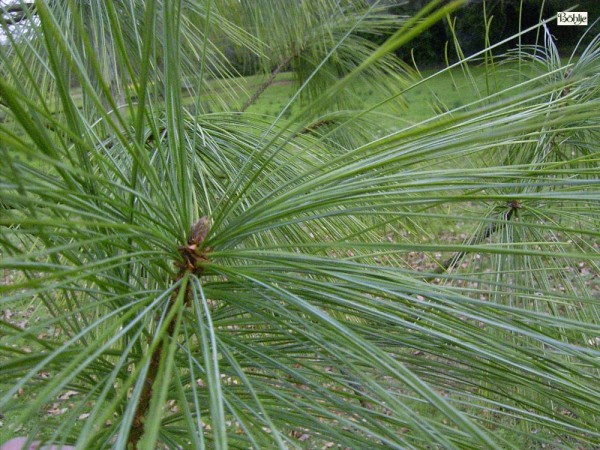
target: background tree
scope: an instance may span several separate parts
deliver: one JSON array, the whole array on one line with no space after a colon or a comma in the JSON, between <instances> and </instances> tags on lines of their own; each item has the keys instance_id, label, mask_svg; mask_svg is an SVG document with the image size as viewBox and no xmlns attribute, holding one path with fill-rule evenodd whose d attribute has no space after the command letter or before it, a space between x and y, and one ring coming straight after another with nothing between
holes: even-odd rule
<instances>
[{"instance_id":1,"label":"background tree","mask_svg":"<svg viewBox=\"0 0 600 450\"><path fill-rule=\"evenodd\" d=\"M589 44L595 33L589 33L583 37L583 42L579 42L582 37L581 27L557 26L556 20L549 20L557 13L568 9L575 4L565 0L549 0L542 2L535 0L475 0L467 3L453 17L455 23L453 32L447 21L442 21L434 25L417 40L397 51L398 56L409 64L415 59L419 67L439 67L446 64L446 57L453 63L457 60L456 49L453 43L453 33L465 55L470 55L482 50L491 42L500 42L516 34L521 30L534 26L544 19L548 20L547 25L561 54L568 55L575 49L581 51ZM412 15L426 4L426 1L419 0L396 4L390 1L389 11L395 14ZM577 11L588 11L591 27L600 14L600 4L593 0L584 0L577 3ZM519 42L523 45L539 45L543 39L543 34L536 32L520 35ZM497 47L496 52L501 53L515 47L515 41L506 45Z\"/></svg>"}]
</instances>

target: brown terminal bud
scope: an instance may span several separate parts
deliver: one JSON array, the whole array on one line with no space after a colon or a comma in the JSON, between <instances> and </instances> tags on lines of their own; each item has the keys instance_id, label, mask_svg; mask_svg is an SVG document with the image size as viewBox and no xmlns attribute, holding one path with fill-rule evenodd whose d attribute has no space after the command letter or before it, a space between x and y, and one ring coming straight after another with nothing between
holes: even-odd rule
<instances>
[{"instance_id":1,"label":"brown terminal bud","mask_svg":"<svg viewBox=\"0 0 600 450\"><path fill-rule=\"evenodd\" d=\"M188 245L193 246L191 245L199 246L203 242L207 235L210 229L211 225L210 220L207 216L203 216L196 222L192 225L189 239L188 240Z\"/></svg>"}]
</instances>

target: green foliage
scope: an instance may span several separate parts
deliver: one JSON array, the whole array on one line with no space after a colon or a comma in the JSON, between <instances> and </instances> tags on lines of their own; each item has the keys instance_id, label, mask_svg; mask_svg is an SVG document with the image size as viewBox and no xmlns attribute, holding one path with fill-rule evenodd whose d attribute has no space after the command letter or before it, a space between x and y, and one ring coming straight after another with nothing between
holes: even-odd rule
<instances>
[{"instance_id":1,"label":"green foliage","mask_svg":"<svg viewBox=\"0 0 600 450\"><path fill-rule=\"evenodd\" d=\"M600 15L600 3L595 0L583 0L575 2L560 0L476 0L468 2L453 15L454 31L448 21L438 23L425 33L416 41L397 51L398 56L408 63L415 61L419 67L438 67L445 64L445 57L447 52L454 63L457 59L452 43L454 38L467 56L481 51L488 46L488 41L499 42L516 34L521 30L537 25L543 19L547 20L546 24L562 52L569 53L574 50L581 51L592 39L594 33L582 37L582 27L557 26L556 21L550 19L559 12L575 7L577 11L587 11L590 18L590 27L595 26L597 31L598 24L593 23ZM413 15L428 2L421 0L413 0L408 2L390 2L389 12L400 15ZM535 45L540 44L541 33L532 33L520 36L520 44ZM498 48L498 53L503 52L514 46L514 42L509 45Z\"/></svg>"},{"instance_id":2,"label":"green foliage","mask_svg":"<svg viewBox=\"0 0 600 450\"><path fill-rule=\"evenodd\" d=\"M352 448L592 448L600 444L599 419L600 320L597 283L600 238L599 109L600 37L596 37L579 58L564 63L547 34L543 53L537 47L530 58L542 70L497 93L492 87L456 108L441 104L438 115L413 125L398 124L383 135L372 111L334 110L340 94L351 95L368 76L374 89L388 78L392 53L459 6L430 4L417 19L404 21L382 46L370 52L346 31L378 26L364 2L320 0L319 6L330 13L316 29L337 31L318 35L329 43L298 64L308 67L305 82L273 119L250 112L235 112L237 85L220 77L229 70L212 27L222 26L229 38L256 52L273 46L273 55L286 55L269 33L257 34L262 18L280 15L277 2L127 0L74 2L38 2L28 36L17 35L1 50L0 199L0 267L7 276L0 288L0 305L4 311L34 306L36 317L23 329L5 317L0 322L0 412L13 420L11 432L80 448L321 448L331 444ZM302 35L314 11L301 9L272 24L274 36ZM427 85L427 79L386 86L384 103ZM357 59L330 78L330 64L340 63L336 50L349 54L355 45ZM231 12L254 6L258 21L242 23ZM417 270L412 265L415 252L433 261ZM298 104L302 89L321 93ZM196 103L191 115L184 99L190 94ZM448 236L445 229L462 230L463 236ZM467 60L457 65L470 77ZM529 63L524 50L518 60Z\"/></svg>"}]
</instances>

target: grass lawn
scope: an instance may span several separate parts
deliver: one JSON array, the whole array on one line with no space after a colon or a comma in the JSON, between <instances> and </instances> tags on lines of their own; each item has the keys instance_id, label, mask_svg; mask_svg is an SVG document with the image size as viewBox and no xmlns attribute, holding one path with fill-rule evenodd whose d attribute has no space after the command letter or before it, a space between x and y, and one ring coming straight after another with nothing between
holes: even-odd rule
<instances>
[{"instance_id":1,"label":"grass lawn","mask_svg":"<svg viewBox=\"0 0 600 450\"><path fill-rule=\"evenodd\" d=\"M517 64L503 64L491 71L483 65L473 65L449 69L442 72L437 69L424 70L410 82L409 88L399 89L399 99L403 106L399 114L396 102L385 102L374 110L387 118L384 125L389 128L400 128L423 121L445 112L457 109L476 101L491 93L495 93L515 85L532 75L532 69L523 69L520 74ZM277 116L286 105L299 86L290 73L277 74L274 81L247 111L268 116ZM359 106L367 108L375 106L384 100L383 96L373 91L365 80L353 87L359 101ZM240 88L240 105L268 78L264 76L253 76L235 80ZM298 106L294 103L292 110Z\"/></svg>"}]
</instances>

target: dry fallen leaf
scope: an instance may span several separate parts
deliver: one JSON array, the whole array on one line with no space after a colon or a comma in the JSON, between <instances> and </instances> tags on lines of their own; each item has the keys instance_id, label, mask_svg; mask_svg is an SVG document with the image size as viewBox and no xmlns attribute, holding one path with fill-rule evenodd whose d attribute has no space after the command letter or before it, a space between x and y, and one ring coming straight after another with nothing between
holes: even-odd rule
<instances>
[{"instance_id":1,"label":"dry fallen leaf","mask_svg":"<svg viewBox=\"0 0 600 450\"><path fill-rule=\"evenodd\" d=\"M78 393L77 391L69 390L59 396L58 399L61 400L67 400L76 395L78 395Z\"/></svg>"},{"instance_id":2,"label":"dry fallen leaf","mask_svg":"<svg viewBox=\"0 0 600 450\"><path fill-rule=\"evenodd\" d=\"M305 433L301 435L298 439L299 441L303 442L308 440L309 438L310 440L310 435Z\"/></svg>"},{"instance_id":3,"label":"dry fallen leaf","mask_svg":"<svg viewBox=\"0 0 600 450\"><path fill-rule=\"evenodd\" d=\"M61 404L62 403L54 403L48 411L47 410L48 415L52 415L55 416L57 415L61 415L68 411L68 408L60 408Z\"/></svg>"}]
</instances>

